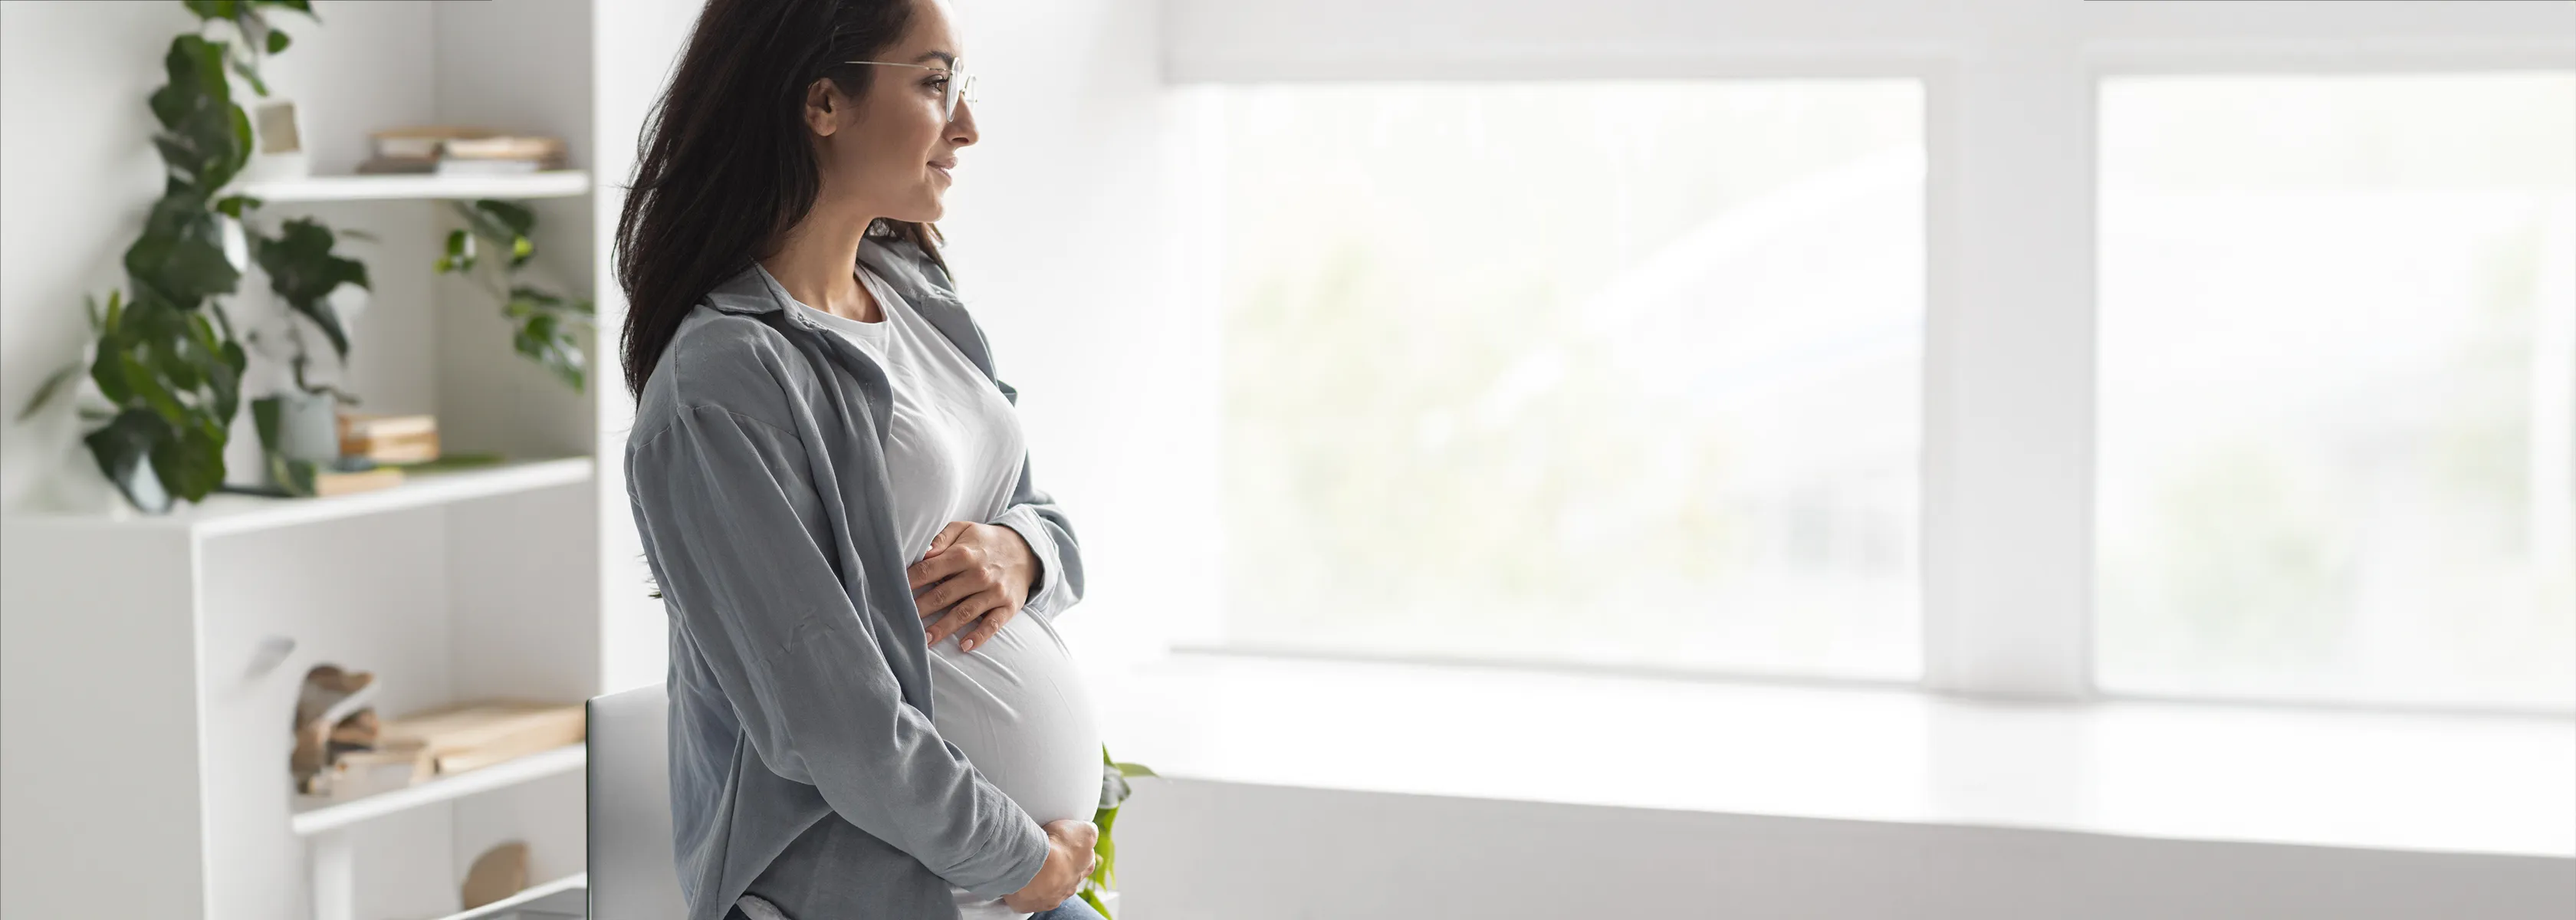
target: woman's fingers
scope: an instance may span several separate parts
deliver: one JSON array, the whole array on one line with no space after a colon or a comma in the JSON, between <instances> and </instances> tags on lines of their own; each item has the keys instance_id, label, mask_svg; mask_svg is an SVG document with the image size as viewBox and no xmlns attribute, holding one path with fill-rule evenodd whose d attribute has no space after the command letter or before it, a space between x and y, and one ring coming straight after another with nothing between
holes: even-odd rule
<instances>
[{"instance_id":1,"label":"woman's fingers","mask_svg":"<svg viewBox=\"0 0 2576 920\"><path fill-rule=\"evenodd\" d=\"M985 618L1008 603L997 591L987 591L968 596L953 606L931 626L928 641L934 644L965 629L980 618ZM967 645L962 649L971 651L972 645Z\"/></svg>"},{"instance_id":2,"label":"woman's fingers","mask_svg":"<svg viewBox=\"0 0 2576 920\"><path fill-rule=\"evenodd\" d=\"M924 590L944 580L963 574L969 574L983 566L983 555L975 545L951 543L939 547L937 551L912 564L907 570L909 586L917 596Z\"/></svg>"},{"instance_id":3,"label":"woman's fingers","mask_svg":"<svg viewBox=\"0 0 2576 920\"><path fill-rule=\"evenodd\" d=\"M982 612L972 603L974 599L970 597L949 607L946 613L933 620L929 626L927 642L934 645L963 629Z\"/></svg>"},{"instance_id":4,"label":"woman's fingers","mask_svg":"<svg viewBox=\"0 0 2576 920\"><path fill-rule=\"evenodd\" d=\"M970 651L981 646L999 632L1018 611L1005 602L984 615L977 624L961 641L961 650Z\"/></svg>"}]
</instances>

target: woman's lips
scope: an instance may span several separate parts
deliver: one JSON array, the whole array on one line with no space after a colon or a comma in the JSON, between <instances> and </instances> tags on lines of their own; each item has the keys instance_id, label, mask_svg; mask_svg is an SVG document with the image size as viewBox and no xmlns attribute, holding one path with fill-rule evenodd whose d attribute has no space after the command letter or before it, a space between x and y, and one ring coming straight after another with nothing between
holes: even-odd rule
<instances>
[{"instance_id":1,"label":"woman's lips","mask_svg":"<svg viewBox=\"0 0 2576 920\"><path fill-rule=\"evenodd\" d=\"M954 160L934 161L927 164L940 175L953 181L953 170L956 164Z\"/></svg>"}]
</instances>

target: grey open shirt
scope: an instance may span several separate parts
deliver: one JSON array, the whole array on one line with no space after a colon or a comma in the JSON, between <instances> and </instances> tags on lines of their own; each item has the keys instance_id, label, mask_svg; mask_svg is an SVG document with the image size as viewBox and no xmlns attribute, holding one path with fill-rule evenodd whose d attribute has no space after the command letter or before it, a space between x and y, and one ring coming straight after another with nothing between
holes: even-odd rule
<instances>
[{"instance_id":1,"label":"grey open shirt","mask_svg":"<svg viewBox=\"0 0 2576 920\"><path fill-rule=\"evenodd\" d=\"M834 847L850 863L833 887L865 896L838 917L956 917L948 883L994 898L1024 888L1043 864L1047 846L1040 826L935 732L926 640L907 581L907 551L895 543L883 451L891 394L885 372L850 343L786 309L789 295L757 265L723 283L686 316L643 389L625 460L630 505L670 620L670 769L676 857L691 920L719 920L768 865L815 824L837 814L866 838ZM871 235L859 257L955 344L1016 404L1016 391L994 376L988 344L940 269L910 242ZM1044 572L1023 613L1050 618L1079 599L1084 578L1071 523L1048 495L1033 488L1025 459L1010 507L996 524L1011 526L1033 547Z\"/></svg>"}]
</instances>

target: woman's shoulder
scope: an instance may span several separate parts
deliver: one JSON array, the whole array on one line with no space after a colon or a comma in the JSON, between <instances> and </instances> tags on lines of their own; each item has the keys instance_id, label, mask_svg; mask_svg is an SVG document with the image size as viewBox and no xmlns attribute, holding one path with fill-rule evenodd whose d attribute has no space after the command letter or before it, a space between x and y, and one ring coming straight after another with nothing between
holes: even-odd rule
<instances>
[{"instance_id":1,"label":"woman's shoulder","mask_svg":"<svg viewBox=\"0 0 2576 920\"><path fill-rule=\"evenodd\" d=\"M782 428L790 427L792 402L814 397L819 384L808 359L779 331L756 315L728 312L700 302L684 319L663 352L638 399L633 437L648 437L688 410L713 408Z\"/></svg>"}]
</instances>

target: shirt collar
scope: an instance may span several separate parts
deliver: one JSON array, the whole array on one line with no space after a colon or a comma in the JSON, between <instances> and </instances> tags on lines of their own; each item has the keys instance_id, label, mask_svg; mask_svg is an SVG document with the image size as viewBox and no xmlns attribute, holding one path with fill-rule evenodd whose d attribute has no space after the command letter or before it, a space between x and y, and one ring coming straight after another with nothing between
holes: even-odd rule
<instances>
[{"instance_id":1,"label":"shirt collar","mask_svg":"<svg viewBox=\"0 0 2576 920\"><path fill-rule=\"evenodd\" d=\"M960 303L936 269L916 245L907 240L871 236L863 237L857 259L894 289L908 304L919 305L928 302L954 306ZM705 299L708 305L720 311L739 314L754 314L785 310L789 299L785 290L757 263L717 286Z\"/></svg>"}]
</instances>

